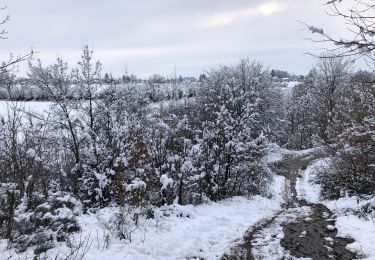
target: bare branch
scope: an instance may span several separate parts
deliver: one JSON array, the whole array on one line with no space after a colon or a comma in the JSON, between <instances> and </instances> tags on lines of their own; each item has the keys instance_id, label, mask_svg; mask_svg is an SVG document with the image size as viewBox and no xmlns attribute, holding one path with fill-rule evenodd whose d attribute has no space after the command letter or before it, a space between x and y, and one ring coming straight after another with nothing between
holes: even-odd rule
<instances>
[{"instance_id":1,"label":"bare branch","mask_svg":"<svg viewBox=\"0 0 375 260\"><path fill-rule=\"evenodd\" d=\"M353 7L346 11L342 11L337 4L338 3L342 2L342 0L331 0L326 3L329 7L329 11L325 12L332 17L339 17L346 26L347 31L352 35L350 39L347 39L332 35L328 33L322 28L302 22L307 30L308 30L313 34L318 35L318 37L310 40L317 43L329 43L337 47L331 49L332 53L340 57L352 57L356 60L359 57L373 60L373 57L375 53L375 18L374 14L375 8L375 4L370 0L353 0L354 2Z\"/></svg>"},{"instance_id":2,"label":"bare branch","mask_svg":"<svg viewBox=\"0 0 375 260\"><path fill-rule=\"evenodd\" d=\"M16 69L17 68L17 64L21 62L30 60L33 56L35 52L32 49L30 52L24 55L19 55L15 56L15 55L11 53L9 56L8 60L3 62L0 66L0 75L6 73L10 72Z\"/></svg>"},{"instance_id":3,"label":"bare branch","mask_svg":"<svg viewBox=\"0 0 375 260\"><path fill-rule=\"evenodd\" d=\"M18 63L29 60L33 57L34 52L32 49L30 52L24 55L15 55L11 53L9 56L8 60L2 62L0 66L0 75L13 71L17 66ZM6 14L5 18L1 19L0 20L0 26L4 25L10 20L10 16ZM7 31L3 29L2 31L0 28L0 40L3 39L7 39ZM1 6L0 11L4 10L8 7L2 7Z\"/></svg>"}]
</instances>

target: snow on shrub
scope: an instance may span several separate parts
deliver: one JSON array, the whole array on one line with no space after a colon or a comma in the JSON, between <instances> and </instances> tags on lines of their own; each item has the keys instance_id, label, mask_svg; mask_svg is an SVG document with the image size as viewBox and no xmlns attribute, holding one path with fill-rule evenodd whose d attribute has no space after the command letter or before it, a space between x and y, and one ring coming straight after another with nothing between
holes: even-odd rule
<instances>
[{"instance_id":1,"label":"snow on shrub","mask_svg":"<svg viewBox=\"0 0 375 260\"><path fill-rule=\"evenodd\" d=\"M78 231L80 229L75 218L81 211L81 203L74 198L69 193L59 191L57 192L50 192L44 203L39 204L34 208L29 207L27 198L22 198L21 202L15 211L12 241L15 247L22 251L28 249L26 247L35 246L37 251L42 252L54 247L55 242L66 241L69 233Z\"/></svg>"}]
</instances>

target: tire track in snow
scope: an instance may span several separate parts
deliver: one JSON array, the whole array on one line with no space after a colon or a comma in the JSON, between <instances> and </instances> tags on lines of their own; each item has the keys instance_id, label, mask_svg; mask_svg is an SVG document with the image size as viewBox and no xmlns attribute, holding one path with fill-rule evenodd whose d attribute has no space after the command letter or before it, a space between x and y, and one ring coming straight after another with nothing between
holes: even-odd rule
<instances>
[{"instance_id":1,"label":"tire track in snow","mask_svg":"<svg viewBox=\"0 0 375 260\"><path fill-rule=\"evenodd\" d=\"M221 260L264 259L339 259L355 259L356 255L345 250L346 245L354 241L350 239L336 237L337 231L333 228L335 219L332 219L332 213L324 206L320 204L311 204L297 198L296 185L296 180L300 170L305 170L310 163L319 158L321 154L313 152L301 155L295 154L287 154L275 167L275 171L280 175L285 176L285 184L283 209L270 219L263 220L253 227L244 235L243 242L234 246L229 253L223 256Z\"/></svg>"}]
</instances>

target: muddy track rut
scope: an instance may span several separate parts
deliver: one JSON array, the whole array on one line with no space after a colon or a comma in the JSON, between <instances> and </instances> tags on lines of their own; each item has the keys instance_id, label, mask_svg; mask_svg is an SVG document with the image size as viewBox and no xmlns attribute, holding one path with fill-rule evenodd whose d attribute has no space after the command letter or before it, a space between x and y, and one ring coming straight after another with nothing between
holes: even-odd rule
<instances>
[{"instance_id":1,"label":"muddy track rut","mask_svg":"<svg viewBox=\"0 0 375 260\"><path fill-rule=\"evenodd\" d=\"M231 251L223 256L221 260L274 259L283 259L308 258L316 260L335 259L346 260L353 259L357 259L356 255L346 250L345 248L347 244L354 242L352 239L336 237L338 231L334 228L335 220L332 212L322 204L312 204L297 198L296 185L296 181L300 170L305 170L310 163L322 156L318 153L312 153L301 155L293 154L287 155L279 162L275 165L274 170L280 175L285 176L284 203L281 209L274 217L262 221L248 230L243 238L243 242L234 246Z\"/></svg>"}]
</instances>

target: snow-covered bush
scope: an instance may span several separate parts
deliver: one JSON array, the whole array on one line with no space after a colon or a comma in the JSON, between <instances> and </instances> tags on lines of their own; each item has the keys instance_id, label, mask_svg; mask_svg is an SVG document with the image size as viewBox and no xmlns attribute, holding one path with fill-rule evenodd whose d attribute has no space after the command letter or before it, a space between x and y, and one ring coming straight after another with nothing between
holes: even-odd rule
<instances>
[{"instance_id":1,"label":"snow-covered bush","mask_svg":"<svg viewBox=\"0 0 375 260\"><path fill-rule=\"evenodd\" d=\"M313 147L314 140L319 136L319 128L317 108L315 101L313 89L315 85L316 71L312 70L306 77L304 82L294 87L292 91L288 106L287 119L289 123L287 131L287 146L292 149L304 149Z\"/></svg>"},{"instance_id":2,"label":"snow-covered bush","mask_svg":"<svg viewBox=\"0 0 375 260\"><path fill-rule=\"evenodd\" d=\"M20 192L16 187L17 187L16 183L0 183L0 237L11 238L12 234L12 230L14 221L14 212L18 198L19 198Z\"/></svg>"},{"instance_id":3,"label":"snow-covered bush","mask_svg":"<svg viewBox=\"0 0 375 260\"><path fill-rule=\"evenodd\" d=\"M301 84L294 87L292 91L288 106L288 113L287 118L289 125L287 133L288 137L288 147L295 149L304 149L313 147L317 142L325 144L329 143L328 130L329 125L332 120L333 111L340 96L341 89L348 84L350 73L350 61L346 60L342 57L332 57L330 58L322 58L317 64L309 73Z\"/></svg>"},{"instance_id":4,"label":"snow-covered bush","mask_svg":"<svg viewBox=\"0 0 375 260\"><path fill-rule=\"evenodd\" d=\"M331 142L330 147L333 152L333 162L329 170L320 175L324 194L329 197L336 197L341 196L347 193L357 195L370 195L375 193L375 93L375 88L372 82L373 75L368 73L360 72L353 76L349 84L342 89L340 93L340 97L333 112L332 121L329 126L329 135Z\"/></svg>"},{"instance_id":5,"label":"snow-covered bush","mask_svg":"<svg viewBox=\"0 0 375 260\"><path fill-rule=\"evenodd\" d=\"M53 247L55 242L59 242L66 241L69 233L80 230L75 218L80 213L81 207L80 202L67 193L59 191L55 192L49 192L48 197L43 199L41 194L40 197L45 201L34 208L28 208L28 197L21 198L21 202L15 210L14 215L14 221L12 239L12 244L21 250L24 250L28 247L35 246L37 251L41 252Z\"/></svg>"},{"instance_id":6,"label":"snow-covered bush","mask_svg":"<svg viewBox=\"0 0 375 260\"><path fill-rule=\"evenodd\" d=\"M0 181L2 185L13 186L9 193L0 191L0 237L8 239L21 250L34 245L39 253L53 246L56 241L68 241L68 234L79 229L75 218L80 212L93 213L112 207L115 213L106 223L106 230L117 238L131 240L132 230L138 227L138 218L158 218L160 212L155 207L172 205L166 214L176 214L186 218L192 215L181 211L179 205L197 204L211 200L219 200L238 195L265 194L272 175L261 159L266 151L272 134L274 112L271 108L274 97L270 75L259 63L243 60L237 66L223 67L213 71L196 87L197 82L185 83L181 80L181 86L166 82L168 88L164 90L159 81L141 85L131 83L127 86L103 85L100 74L101 66L99 62L92 63L92 53L86 46L76 69L70 74L68 64L59 58L54 64L45 67L39 62L30 65L29 81L49 100L54 100L47 114L24 114L24 110L16 108L9 118L0 121ZM170 100L158 109L150 102Z\"/></svg>"},{"instance_id":7,"label":"snow-covered bush","mask_svg":"<svg viewBox=\"0 0 375 260\"><path fill-rule=\"evenodd\" d=\"M265 99L272 83L268 71L264 70L260 64L243 59L238 65L231 67L224 66L217 70L211 71L203 85L201 91L198 95L199 104L204 110L202 116L201 135L198 142L200 146L199 167L201 185L209 198L215 200L237 195L262 193L267 185L271 182L269 173L260 159L263 155L268 144L267 138L263 133L266 126L264 118L267 112Z\"/></svg>"}]
</instances>

